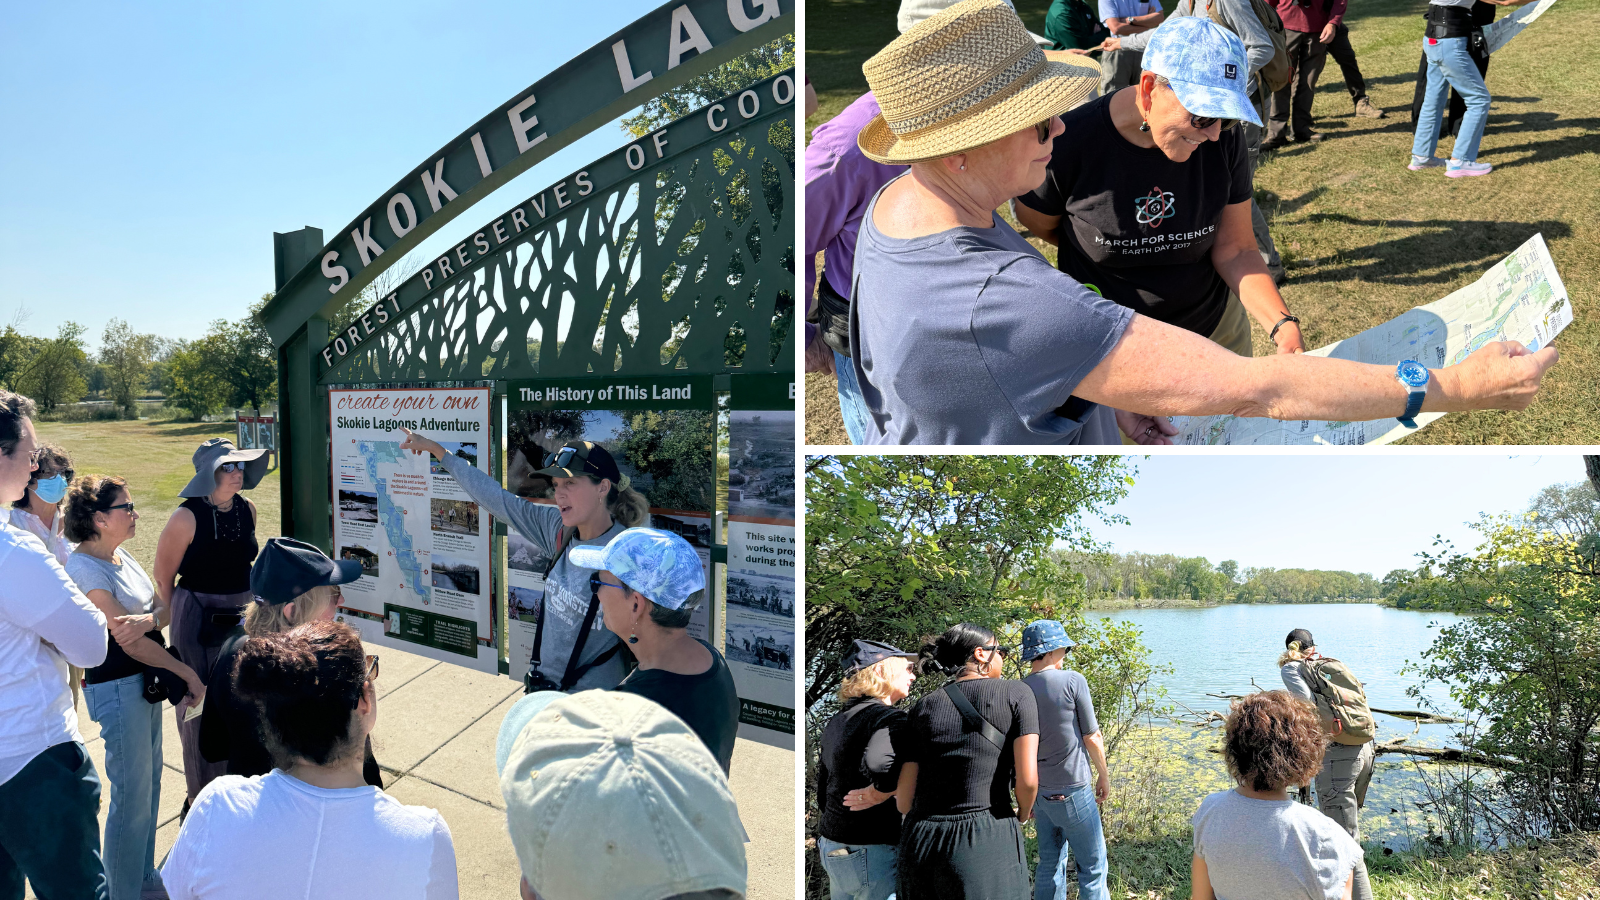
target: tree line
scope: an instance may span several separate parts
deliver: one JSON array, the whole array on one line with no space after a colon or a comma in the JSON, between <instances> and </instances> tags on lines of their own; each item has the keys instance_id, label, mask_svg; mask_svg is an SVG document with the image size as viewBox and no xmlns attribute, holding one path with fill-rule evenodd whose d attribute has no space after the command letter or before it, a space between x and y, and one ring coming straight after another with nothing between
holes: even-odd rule
<instances>
[{"instance_id":1,"label":"tree line","mask_svg":"<svg viewBox=\"0 0 1600 900\"><path fill-rule=\"evenodd\" d=\"M1058 564L1083 576L1086 596L1091 599L1143 600L1148 599L1187 600L1199 603L1308 603L1351 600L1369 600L1382 598L1382 584L1370 574L1335 570L1240 567L1236 560L1225 560L1213 566L1207 558L1137 552L1117 553L1058 550L1053 554Z\"/></svg>"},{"instance_id":2,"label":"tree line","mask_svg":"<svg viewBox=\"0 0 1600 900\"><path fill-rule=\"evenodd\" d=\"M125 417L137 417L137 401L155 397L197 419L229 407L259 410L277 399L276 351L256 314L273 295L268 293L251 306L249 314L239 320L215 319L204 336L193 340L137 332L124 320L112 317L100 332L100 347L92 353L87 348L88 328L74 321L64 322L52 338L25 332L26 316L20 314L0 332L0 386L33 398L46 414L88 398L109 400Z\"/></svg>"}]
</instances>

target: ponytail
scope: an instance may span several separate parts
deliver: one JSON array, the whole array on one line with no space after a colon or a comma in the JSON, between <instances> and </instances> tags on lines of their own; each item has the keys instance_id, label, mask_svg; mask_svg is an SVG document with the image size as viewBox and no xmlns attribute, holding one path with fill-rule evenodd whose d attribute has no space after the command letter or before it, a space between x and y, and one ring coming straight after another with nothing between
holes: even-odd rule
<instances>
[{"instance_id":1,"label":"ponytail","mask_svg":"<svg viewBox=\"0 0 1600 900\"><path fill-rule=\"evenodd\" d=\"M951 627L932 643L924 644L919 651L916 669L919 674L941 674L947 677L956 677L965 669L975 650L993 643L996 637L990 630L971 623L960 623Z\"/></svg>"},{"instance_id":2,"label":"ponytail","mask_svg":"<svg viewBox=\"0 0 1600 900\"><path fill-rule=\"evenodd\" d=\"M614 484L609 491L606 500L607 509L614 521L622 523L625 528L644 526L649 524L649 504L644 496L632 488L630 478L622 474L620 484Z\"/></svg>"}]
</instances>

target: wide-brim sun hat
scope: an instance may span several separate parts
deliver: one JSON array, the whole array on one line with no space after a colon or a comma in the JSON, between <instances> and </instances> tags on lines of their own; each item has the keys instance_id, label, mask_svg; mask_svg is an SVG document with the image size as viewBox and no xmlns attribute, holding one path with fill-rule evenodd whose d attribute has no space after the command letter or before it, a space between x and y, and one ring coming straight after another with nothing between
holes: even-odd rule
<instances>
[{"instance_id":1,"label":"wide-brim sun hat","mask_svg":"<svg viewBox=\"0 0 1600 900\"><path fill-rule=\"evenodd\" d=\"M226 462L244 463L244 479L242 490L255 489L268 470L267 449L240 450L229 440L222 438L213 438L201 444L193 455L192 460L196 473L189 483L179 492L179 496L186 498L208 496L217 489L216 470Z\"/></svg>"},{"instance_id":2,"label":"wide-brim sun hat","mask_svg":"<svg viewBox=\"0 0 1600 900\"><path fill-rule=\"evenodd\" d=\"M1182 106L1193 116L1246 121L1259 127L1262 123L1246 90L1249 79L1248 58L1242 41L1232 32L1204 17L1182 16L1166 20L1151 36L1142 59L1142 69L1166 78Z\"/></svg>"},{"instance_id":3,"label":"wide-brim sun hat","mask_svg":"<svg viewBox=\"0 0 1600 900\"><path fill-rule=\"evenodd\" d=\"M1100 77L1098 65L1048 61L1012 8L1002 0L964 0L915 25L864 63L863 71L882 112L860 131L857 144L866 156L882 164L901 165L941 158L983 146L1070 110L1094 94Z\"/></svg>"}]
</instances>

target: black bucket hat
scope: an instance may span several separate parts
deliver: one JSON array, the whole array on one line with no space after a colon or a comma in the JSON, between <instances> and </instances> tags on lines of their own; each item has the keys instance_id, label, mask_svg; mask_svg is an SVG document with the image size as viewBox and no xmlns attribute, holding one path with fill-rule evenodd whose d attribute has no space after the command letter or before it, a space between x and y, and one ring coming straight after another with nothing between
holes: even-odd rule
<instances>
[{"instance_id":1,"label":"black bucket hat","mask_svg":"<svg viewBox=\"0 0 1600 900\"><path fill-rule=\"evenodd\" d=\"M620 486L622 476L614 459L606 449L599 444L587 441L569 441L558 450L548 455L544 462L544 467L534 473L551 477L575 477L579 475L589 475L596 478L611 480L612 484Z\"/></svg>"},{"instance_id":2,"label":"black bucket hat","mask_svg":"<svg viewBox=\"0 0 1600 900\"><path fill-rule=\"evenodd\" d=\"M313 545L290 538L275 537L268 540L251 568L250 586L258 601L275 604L291 602L314 587L339 585L355 581L362 576L361 562L354 560L333 560Z\"/></svg>"}]
</instances>

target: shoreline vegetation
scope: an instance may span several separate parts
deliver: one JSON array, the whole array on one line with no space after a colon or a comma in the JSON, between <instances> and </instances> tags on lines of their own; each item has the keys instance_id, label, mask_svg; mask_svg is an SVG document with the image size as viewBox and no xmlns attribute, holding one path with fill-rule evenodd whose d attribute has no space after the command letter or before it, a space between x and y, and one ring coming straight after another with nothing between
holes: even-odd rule
<instances>
[{"instance_id":1,"label":"shoreline vegetation","mask_svg":"<svg viewBox=\"0 0 1600 900\"><path fill-rule=\"evenodd\" d=\"M1151 609L1199 609L1235 605L1271 605L1308 602L1323 604L1370 604L1398 608L1384 598L1345 598L1310 601L1245 600L1231 599L1209 600L1196 600L1189 598L1156 598L1098 597L1088 599L1084 607L1085 612L1097 612Z\"/></svg>"}]
</instances>

